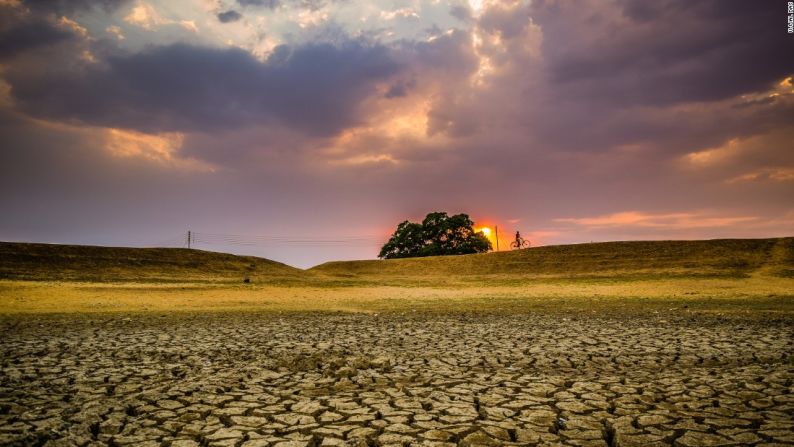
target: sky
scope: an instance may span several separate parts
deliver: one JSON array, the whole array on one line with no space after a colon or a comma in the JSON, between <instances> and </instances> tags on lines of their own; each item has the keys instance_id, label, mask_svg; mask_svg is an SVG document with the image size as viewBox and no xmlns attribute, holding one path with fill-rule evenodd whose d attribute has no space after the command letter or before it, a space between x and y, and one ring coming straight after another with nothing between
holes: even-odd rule
<instances>
[{"instance_id":1,"label":"sky","mask_svg":"<svg viewBox=\"0 0 794 447\"><path fill-rule=\"evenodd\" d=\"M621 240L779 237L794 234L794 35L787 33L786 1L598 0L565 1L413 0L0 0L0 240L124 246L182 246L192 230L194 248L258 255L303 268L331 260L374 258L399 221L420 221L428 212L468 213L478 226L498 227L502 250L518 230L535 245Z\"/></svg>"}]
</instances>

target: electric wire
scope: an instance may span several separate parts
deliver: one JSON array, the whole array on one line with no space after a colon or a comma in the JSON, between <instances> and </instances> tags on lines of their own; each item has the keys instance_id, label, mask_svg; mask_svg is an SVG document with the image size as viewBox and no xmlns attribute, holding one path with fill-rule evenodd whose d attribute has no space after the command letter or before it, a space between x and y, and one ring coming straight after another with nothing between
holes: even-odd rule
<instances>
[{"instance_id":1,"label":"electric wire","mask_svg":"<svg viewBox=\"0 0 794 447\"><path fill-rule=\"evenodd\" d=\"M331 246L370 246L382 243L383 237L375 235L345 236L340 236L332 238L309 238L290 236L262 235L246 235L226 233L191 232L191 244L223 245L238 246L289 246L308 247Z\"/></svg>"}]
</instances>

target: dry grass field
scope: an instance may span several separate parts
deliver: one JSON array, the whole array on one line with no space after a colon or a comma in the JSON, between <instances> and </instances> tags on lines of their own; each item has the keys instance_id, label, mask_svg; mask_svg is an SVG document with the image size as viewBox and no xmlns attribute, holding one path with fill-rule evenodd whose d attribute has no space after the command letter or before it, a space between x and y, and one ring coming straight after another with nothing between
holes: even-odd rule
<instances>
[{"instance_id":1,"label":"dry grass field","mask_svg":"<svg viewBox=\"0 0 794 447\"><path fill-rule=\"evenodd\" d=\"M500 446L794 446L794 238L758 240L624 242L536 248L521 251L441 258L327 263L305 271L262 259L179 249L133 249L0 243L0 445L307 446Z\"/></svg>"}]
</instances>

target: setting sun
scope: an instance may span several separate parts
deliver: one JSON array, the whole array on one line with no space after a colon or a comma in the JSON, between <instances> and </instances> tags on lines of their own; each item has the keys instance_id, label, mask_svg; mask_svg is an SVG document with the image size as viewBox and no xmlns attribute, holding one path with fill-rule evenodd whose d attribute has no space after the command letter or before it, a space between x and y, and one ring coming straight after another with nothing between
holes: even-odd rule
<instances>
[{"instance_id":1,"label":"setting sun","mask_svg":"<svg viewBox=\"0 0 794 447\"><path fill-rule=\"evenodd\" d=\"M491 229L488 227L483 227L476 231L481 232L487 237L490 237L491 233Z\"/></svg>"}]
</instances>

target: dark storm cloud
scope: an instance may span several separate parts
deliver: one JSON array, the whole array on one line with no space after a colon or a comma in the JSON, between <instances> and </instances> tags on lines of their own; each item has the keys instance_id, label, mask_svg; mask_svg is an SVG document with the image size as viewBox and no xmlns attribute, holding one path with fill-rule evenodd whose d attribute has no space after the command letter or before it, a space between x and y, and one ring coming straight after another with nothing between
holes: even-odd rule
<instances>
[{"instance_id":1,"label":"dark storm cloud","mask_svg":"<svg viewBox=\"0 0 794 447\"><path fill-rule=\"evenodd\" d=\"M514 211L518 215L598 213L602 210L696 207L742 207L744 198L722 194L723 186L714 186L741 171L744 160L714 167L707 178L696 174L683 180L680 172L687 154L723 146L733 139L743 140L789 127L794 120L794 96L780 90L780 97L770 96L777 82L794 72L781 50L793 42L783 31L779 18L763 23L772 17L767 5L743 4L723 11L714 4L665 2L655 7L624 12L625 2L534 2L526 9L516 4L497 4L485 9L475 23L484 35L480 53L488 56L493 69L482 88L471 88L460 82L434 102L428 118L430 129L453 137L454 151L424 151L436 158L433 166L445 166L445 172L432 175L435 182L453 190L457 176L472 184L504 188L537 205L538 211ZM445 59L456 52L448 51L426 59L439 61L420 70L418 85L426 85L437 71L445 82L470 72L471 64L460 64L472 56L464 44L454 60ZM763 164L762 174L791 163L791 144L759 145L747 155L776 161ZM790 180L766 187L792 192ZM778 195L757 200L784 206ZM442 72L441 67L458 65L459 69ZM499 35L498 44L489 46L493 35ZM417 164L407 157L412 170Z\"/></svg>"},{"instance_id":2,"label":"dark storm cloud","mask_svg":"<svg viewBox=\"0 0 794 447\"><path fill-rule=\"evenodd\" d=\"M330 3L339 3L347 0L237 0L237 3L242 7L261 7L274 10L282 6L288 6L303 9L316 10L321 8Z\"/></svg>"},{"instance_id":3,"label":"dark storm cloud","mask_svg":"<svg viewBox=\"0 0 794 447\"><path fill-rule=\"evenodd\" d=\"M509 40L520 36L530 24L527 10L522 10L517 11L497 5L485 11L478 21L481 28L491 33L498 33L500 38Z\"/></svg>"},{"instance_id":4,"label":"dark storm cloud","mask_svg":"<svg viewBox=\"0 0 794 447\"><path fill-rule=\"evenodd\" d=\"M463 22L468 22L471 18L471 10L468 8L461 5L453 5L450 9L450 15L454 17Z\"/></svg>"},{"instance_id":5,"label":"dark storm cloud","mask_svg":"<svg viewBox=\"0 0 794 447\"><path fill-rule=\"evenodd\" d=\"M280 4L280 0L237 0L238 4L244 7L248 6L252 6L265 7L269 9L273 9L277 8Z\"/></svg>"},{"instance_id":6,"label":"dark storm cloud","mask_svg":"<svg viewBox=\"0 0 794 447\"><path fill-rule=\"evenodd\" d=\"M53 12L61 14L87 10L96 8L107 12L111 12L119 8L124 5L132 2L132 0L23 0L22 4L35 12Z\"/></svg>"},{"instance_id":7,"label":"dark storm cloud","mask_svg":"<svg viewBox=\"0 0 794 447\"><path fill-rule=\"evenodd\" d=\"M223 23L228 23L237 21L242 18L241 14L233 10L222 12L217 14L218 20Z\"/></svg>"},{"instance_id":8,"label":"dark storm cloud","mask_svg":"<svg viewBox=\"0 0 794 447\"><path fill-rule=\"evenodd\" d=\"M472 50L472 35L468 32L454 29L454 31L436 36L431 41L419 41L401 42L400 48L401 54L417 71L421 71L426 78L435 80L443 76L441 82L448 84L464 78L477 68L477 59Z\"/></svg>"},{"instance_id":9,"label":"dark storm cloud","mask_svg":"<svg viewBox=\"0 0 794 447\"><path fill-rule=\"evenodd\" d=\"M786 38L781 20L781 2L703 1L672 0L657 2L640 2L632 0L619 2L617 11L606 8L584 8L580 3L537 2L532 5L532 17L544 30L544 53L548 62L548 75L559 90L571 98L596 100L614 104L637 105L662 105L693 101L716 101L749 92L766 90L773 83L794 72L794 39Z\"/></svg>"},{"instance_id":10,"label":"dark storm cloud","mask_svg":"<svg viewBox=\"0 0 794 447\"><path fill-rule=\"evenodd\" d=\"M415 79L411 79L407 81L399 81L391 85L384 96L387 98L396 98L403 97L407 96L410 90L415 87L416 83Z\"/></svg>"},{"instance_id":11,"label":"dark storm cloud","mask_svg":"<svg viewBox=\"0 0 794 447\"><path fill-rule=\"evenodd\" d=\"M242 50L230 48L221 49L197 47L181 44L151 48L141 53L106 57L105 64L91 64L72 71L9 71L5 77L12 87L12 93L20 109L32 116L112 127L130 128L150 132L180 130L222 130L275 121L313 135L330 135L359 121L359 103L374 92L376 85L399 72L400 66L383 46L350 41L340 45L314 43L292 48L285 46L278 47L264 63Z\"/></svg>"},{"instance_id":12,"label":"dark storm cloud","mask_svg":"<svg viewBox=\"0 0 794 447\"><path fill-rule=\"evenodd\" d=\"M537 2L525 7L499 3L483 11L476 24L487 36L499 35L499 45L481 47L494 69L484 90L472 89L468 101L437 101L430 117L439 115L446 128L469 128L472 121L484 132L508 132L518 143L497 149L518 158L531 159L534 152L608 152L629 145L652 149L658 159L721 144L730 139L752 135L793 122L794 112L788 99L766 97L780 80L794 73L794 59L785 54L794 54L793 42L780 28L779 12L765 3L679 2Z\"/></svg>"},{"instance_id":13,"label":"dark storm cloud","mask_svg":"<svg viewBox=\"0 0 794 447\"><path fill-rule=\"evenodd\" d=\"M45 47L69 40L74 37L73 33L55 24L48 20L36 18L29 19L7 23L0 22L0 60L5 59L36 48Z\"/></svg>"}]
</instances>

